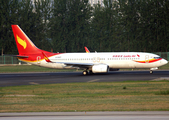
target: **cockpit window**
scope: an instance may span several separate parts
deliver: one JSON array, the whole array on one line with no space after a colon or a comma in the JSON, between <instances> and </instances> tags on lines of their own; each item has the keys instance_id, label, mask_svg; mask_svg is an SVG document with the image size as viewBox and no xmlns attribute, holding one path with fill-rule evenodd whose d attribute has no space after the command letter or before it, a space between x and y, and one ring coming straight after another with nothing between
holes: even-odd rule
<instances>
[{"instance_id":1,"label":"cockpit window","mask_svg":"<svg viewBox=\"0 0 169 120\"><path fill-rule=\"evenodd\" d=\"M154 57L154 59L160 59L162 57Z\"/></svg>"}]
</instances>

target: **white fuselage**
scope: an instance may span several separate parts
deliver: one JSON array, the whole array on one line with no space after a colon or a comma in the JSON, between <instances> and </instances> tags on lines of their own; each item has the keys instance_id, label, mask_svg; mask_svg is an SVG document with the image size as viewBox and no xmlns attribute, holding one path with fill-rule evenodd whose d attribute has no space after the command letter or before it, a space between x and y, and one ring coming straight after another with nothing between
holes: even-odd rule
<instances>
[{"instance_id":1,"label":"white fuselage","mask_svg":"<svg viewBox=\"0 0 169 120\"><path fill-rule=\"evenodd\" d=\"M44 59L37 62L30 62L30 63L41 66L45 67L54 68L76 68L78 67L68 66L63 63L92 63L93 65L97 65L104 64L110 66L108 67L113 69L128 68L155 68L159 67L168 63L169 62L164 59L160 58L158 55L150 53L134 52L102 52L98 53L63 53L49 57L50 60L53 61L52 63L46 62ZM91 68L92 67L89 67L89 71ZM81 69L80 66L79 69ZM53 63L54 62L56 63ZM83 70L83 67L82 68Z\"/></svg>"}]
</instances>

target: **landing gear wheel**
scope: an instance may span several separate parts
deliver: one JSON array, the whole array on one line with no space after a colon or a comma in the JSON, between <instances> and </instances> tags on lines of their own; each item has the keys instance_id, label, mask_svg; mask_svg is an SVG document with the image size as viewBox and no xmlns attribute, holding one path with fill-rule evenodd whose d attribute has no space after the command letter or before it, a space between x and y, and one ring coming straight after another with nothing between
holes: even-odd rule
<instances>
[{"instance_id":1,"label":"landing gear wheel","mask_svg":"<svg viewBox=\"0 0 169 120\"><path fill-rule=\"evenodd\" d=\"M89 70L89 74L92 75L93 74L92 70Z\"/></svg>"},{"instance_id":2,"label":"landing gear wheel","mask_svg":"<svg viewBox=\"0 0 169 120\"><path fill-rule=\"evenodd\" d=\"M152 72L154 71L150 70L150 74L154 73Z\"/></svg>"},{"instance_id":3,"label":"landing gear wheel","mask_svg":"<svg viewBox=\"0 0 169 120\"><path fill-rule=\"evenodd\" d=\"M83 75L87 75L89 73L87 71L83 71Z\"/></svg>"}]
</instances>

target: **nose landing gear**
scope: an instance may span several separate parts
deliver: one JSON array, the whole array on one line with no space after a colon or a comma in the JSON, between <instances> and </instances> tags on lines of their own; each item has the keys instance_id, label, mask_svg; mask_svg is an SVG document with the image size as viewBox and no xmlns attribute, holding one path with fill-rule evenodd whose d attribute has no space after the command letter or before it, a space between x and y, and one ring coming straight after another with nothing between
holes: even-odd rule
<instances>
[{"instance_id":1,"label":"nose landing gear","mask_svg":"<svg viewBox=\"0 0 169 120\"><path fill-rule=\"evenodd\" d=\"M154 71L150 70L150 74L154 73L152 72Z\"/></svg>"},{"instance_id":2,"label":"nose landing gear","mask_svg":"<svg viewBox=\"0 0 169 120\"><path fill-rule=\"evenodd\" d=\"M154 73L153 72L153 70L157 70L159 68L157 67L153 68L150 68L150 74Z\"/></svg>"}]
</instances>

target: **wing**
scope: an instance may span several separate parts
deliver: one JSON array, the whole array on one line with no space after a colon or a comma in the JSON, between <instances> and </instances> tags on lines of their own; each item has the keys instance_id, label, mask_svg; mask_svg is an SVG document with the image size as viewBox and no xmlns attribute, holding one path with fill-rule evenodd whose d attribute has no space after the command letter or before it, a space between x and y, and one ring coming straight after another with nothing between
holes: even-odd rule
<instances>
[{"instance_id":1,"label":"wing","mask_svg":"<svg viewBox=\"0 0 169 120\"><path fill-rule=\"evenodd\" d=\"M55 63L64 64L68 66L76 67L83 68L88 68L94 65L93 63L82 63L68 62L54 62L50 60L44 52L42 52L43 55L46 61L46 62Z\"/></svg>"},{"instance_id":2,"label":"wing","mask_svg":"<svg viewBox=\"0 0 169 120\"><path fill-rule=\"evenodd\" d=\"M84 68L88 68L94 65L93 63L70 63L64 62L62 63L68 66L77 67Z\"/></svg>"}]
</instances>

